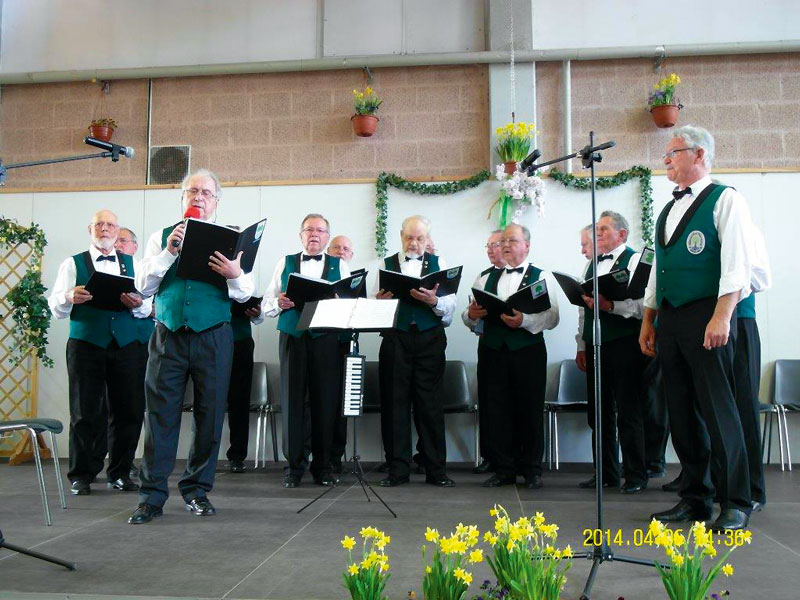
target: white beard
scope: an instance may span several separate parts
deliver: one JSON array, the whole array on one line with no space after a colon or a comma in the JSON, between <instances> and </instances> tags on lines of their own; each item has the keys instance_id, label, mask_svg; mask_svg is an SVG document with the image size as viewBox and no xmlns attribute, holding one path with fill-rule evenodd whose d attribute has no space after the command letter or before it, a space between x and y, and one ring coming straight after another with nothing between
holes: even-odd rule
<instances>
[{"instance_id":1,"label":"white beard","mask_svg":"<svg viewBox=\"0 0 800 600\"><path fill-rule=\"evenodd\" d=\"M113 249L116 241L117 240L97 238L93 236L92 239L93 245L99 249L104 250L109 250Z\"/></svg>"}]
</instances>

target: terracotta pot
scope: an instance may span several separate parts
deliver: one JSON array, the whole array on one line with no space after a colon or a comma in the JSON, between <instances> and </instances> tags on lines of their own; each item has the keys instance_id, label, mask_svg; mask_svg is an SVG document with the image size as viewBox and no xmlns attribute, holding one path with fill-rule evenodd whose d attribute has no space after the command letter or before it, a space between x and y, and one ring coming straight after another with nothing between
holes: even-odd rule
<instances>
[{"instance_id":1,"label":"terracotta pot","mask_svg":"<svg viewBox=\"0 0 800 600\"><path fill-rule=\"evenodd\" d=\"M680 106L672 104L653 106L650 111L655 124L660 128L667 128L672 127L677 123L679 114Z\"/></svg>"},{"instance_id":2,"label":"terracotta pot","mask_svg":"<svg viewBox=\"0 0 800 600\"><path fill-rule=\"evenodd\" d=\"M373 135L376 129L379 118L373 115L353 115L351 119L353 126L354 133L360 137L369 137Z\"/></svg>"},{"instance_id":3,"label":"terracotta pot","mask_svg":"<svg viewBox=\"0 0 800 600\"><path fill-rule=\"evenodd\" d=\"M513 175L515 172L517 168L517 162L515 161L508 161L503 163L504 167L505 173L509 175Z\"/></svg>"},{"instance_id":4,"label":"terracotta pot","mask_svg":"<svg viewBox=\"0 0 800 600\"><path fill-rule=\"evenodd\" d=\"M114 129L107 126L89 125L90 136L96 139L107 142L111 140L113 133Z\"/></svg>"}]
</instances>

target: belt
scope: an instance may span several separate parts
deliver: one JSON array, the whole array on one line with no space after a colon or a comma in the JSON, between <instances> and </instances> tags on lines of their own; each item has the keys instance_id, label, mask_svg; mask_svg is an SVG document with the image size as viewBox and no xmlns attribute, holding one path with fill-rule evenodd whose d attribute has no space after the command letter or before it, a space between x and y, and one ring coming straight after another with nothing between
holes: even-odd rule
<instances>
[{"instance_id":1,"label":"belt","mask_svg":"<svg viewBox=\"0 0 800 600\"><path fill-rule=\"evenodd\" d=\"M188 326L183 326L178 328L174 333L179 334L191 334L204 333L212 331L220 328L229 323L225 322L221 322L217 324L203 330L197 331Z\"/></svg>"}]
</instances>

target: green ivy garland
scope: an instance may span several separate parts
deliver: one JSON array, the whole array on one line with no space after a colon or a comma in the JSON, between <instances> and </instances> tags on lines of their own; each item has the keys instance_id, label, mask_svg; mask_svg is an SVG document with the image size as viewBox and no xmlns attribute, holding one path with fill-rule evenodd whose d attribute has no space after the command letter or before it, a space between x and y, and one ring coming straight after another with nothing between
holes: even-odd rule
<instances>
[{"instance_id":1,"label":"green ivy garland","mask_svg":"<svg viewBox=\"0 0 800 600\"><path fill-rule=\"evenodd\" d=\"M402 190L423 195L447 195L474 188L491 177L489 171L483 170L469 178L461 180L434 184L428 184L409 181L395 174L381 172L377 179L376 186L376 242L375 249L378 256L383 257L386 253L386 233L388 213L388 186Z\"/></svg>"},{"instance_id":2,"label":"green ivy garland","mask_svg":"<svg viewBox=\"0 0 800 600\"><path fill-rule=\"evenodd\" d=\"M614 175L596 178L597 188L602 189L617 187L635 178L639 178L640 192L641 218L642 237L645 245L652 247L654 223L653 218L653 205L651 180L652 172L649 168L639 165L624 171L619 172ZM548 174L550 178L561 183L565 186L581 190L586 190L590 188L590 179L586 177L577 177L571 174L561 172L553 168Z\"/></svg>"},{"instance_id":3,"label":"green ivy garland","mask_svg":"<svg viewBox=\"0 0 800 600\"><path fill-rule=\"evenodd\" d=\"M47 243L44 233L38 225L32 223L30 227L23 227L14 220L0 218L0 245L7 248L14 245L28 243L33 250L29 269L14 288L5 297L12 308L12 316L17 326L17 344L12 350L12 360L16 365L32 352L48 367L53 367L53 360L46 354L47 336L51 315L45 296L46 289L41 281L41 265L44 249Z\"/></svg>"}]
</instances>

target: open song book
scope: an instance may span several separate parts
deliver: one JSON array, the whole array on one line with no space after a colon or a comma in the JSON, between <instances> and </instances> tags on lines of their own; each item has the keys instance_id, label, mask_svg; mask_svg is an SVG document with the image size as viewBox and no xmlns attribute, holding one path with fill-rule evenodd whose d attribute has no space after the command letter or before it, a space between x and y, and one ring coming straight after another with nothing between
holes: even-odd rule
<instances>
[{"instance_id":1,"label":"open song book","mask_svg":"<svg viewBox=\"0 0 800 600\"><path fill-rule=\"evenodd\" d=\"M361 298L351 299L330 299L306 303L297 325L298 330L310 329L315 330L343 330L350 329L358 331L381 331L391 329L395 326L398 300L384 300Z\"/></svg>"},{"instance_id":2,"label":"open song book","mask_svg":"<svg viewBox=\"0 0 800 600\"><path fill-rule=\"evenodd\" d=\"M92 294L92 299L84 304L101 310L118 311L129 310L120 300L121 293L138 293L134 284L134 278L127 276L110 274L99 271L94 271L89 278L85 286L86 291Z\"/></svg>"},{"instance_id":3,"label":"open song book","mask_svg":"<svg viewBox=\"0 0 800 600\"><path fill-rule=\"evenodd\" d=\"M500 315L505 314L512 317L514 308L523 314L530 314L542 312L550 308L551 304L547 287L546 281L541 279L517 291L504 300L496 295L477 288L471 288L476 303L489 312L485 319L492 322L501 323Z\"/></svg>"}]
</instances>

